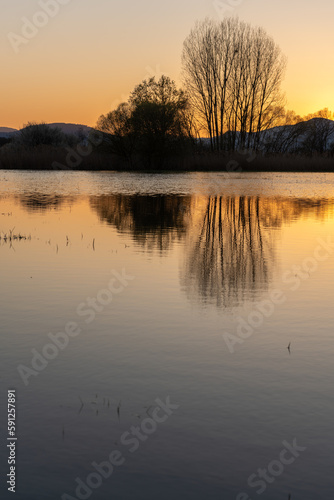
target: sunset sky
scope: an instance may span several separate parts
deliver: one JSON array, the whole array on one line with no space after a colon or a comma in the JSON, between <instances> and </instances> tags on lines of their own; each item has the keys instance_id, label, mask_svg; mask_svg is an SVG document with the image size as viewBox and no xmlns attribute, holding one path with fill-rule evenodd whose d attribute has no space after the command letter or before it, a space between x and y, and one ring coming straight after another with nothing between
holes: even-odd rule
<instances>
[{"instance_id":1,"label":"sunset sky","mask_svg":"<svg viewBox=\"0 0 334 500\"><path fill-rule=\"evenodd\" d=\"M218 19L230 15L237 15L240 19L265 28L289 58L284 88L287 98L287 107L301 114L311 113L325 107L334 109L334 2L330 0L282 0L278 2L263 0L172 0L165 2L154 0L129 0L125 1L103 0L0 0L1 14L0 20L1 42L0 62L1 74L0 126L19 128L28 121L69 122L94 125L101 114L107 112L126 99L134 86L149 76L166 74L181 85L181 62L182 44L196 21L207 17ZM23 18L45 25L37 29L28 39L23 37L22 30L26 22ZM53 16L38 14L47 3ZM214 6L219 3L227 8L219 11Z\"/></svg>"}]
</instances>

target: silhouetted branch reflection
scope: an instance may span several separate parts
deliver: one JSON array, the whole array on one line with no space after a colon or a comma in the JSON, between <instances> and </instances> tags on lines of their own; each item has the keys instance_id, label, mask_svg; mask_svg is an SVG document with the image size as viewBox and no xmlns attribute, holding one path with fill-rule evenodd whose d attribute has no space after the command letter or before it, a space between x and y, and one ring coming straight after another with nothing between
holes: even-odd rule
<instances>
[{"instance_id":1,"label":"silhouetted branch reflection","mask_svg":"<svg viewBox=\"0 0 334 500\"><path fill-rule=\"evenodd\" d=\"M245 298L246 294L251 297L260 289L268 288L274 262L274 255L273 232L265 230L265 219L266 215L262 210L260 197L221 197L217 196L199 200L193 210L193 220L192 229L188 236L189 240L186 246L186 256L184 266L181 272L181 282L189 297L197 296L203 301L226 307L239 305Z\"/></svg>"},{"instance_id":2,"label":"silhouetted branch reflection","mask_svg":"<svg viewBox=\"0 0 334 500\"><path fill-rule=\"evenodd\" d=\"M333 211L334 201L329 198L299 198L252 196L214 196L136 195L112 194L89 197L89 204L102 221L115 227L121 234L130 235L134 242L147 251L169 252L175 242L183 242L184 260L181 267L181 284L189 299L212 304L218 307L231 307L243 304L245 300L258 300L263 292L267 290L272 279L275 267L275 240L282 225L290 224L303 217L323 220ZM21 205L27 211L43 211L55 209L75 202L78 197L35 193L25 193L17 197Z\"/></svg>"},{"instance_id":3,"label":"silhouetted branch reflection","mask_svg":"<svg viewBox=\"0 0 334 500\"><path fill-rule=\"evenodd\" d=\"M90 200L91 207L96 210L101 220L116 227L119 232L131 234L135 242L139 244L149 251L156 249L160 251L166 251L170 249L174 241L178 241L185 235L186 229L186 215L190 208L191 196L182 196L162 195L156 196L140 195L128 195L116 194L91 197Z\"/></svg>"},{"instance_id":4,"label":"silhouetted branch reflection","mask_svg":"<svg viewBox=\"0 0 334 500\"><path fill-rule=\"evenodd\" d=\"M157 196L116 194L90 197L90 205L98 214L101 220L117 228L120 233L130 234L135 242L147 250L169 251L175 241L184 240L184 261L181 271L181 284L190 300L194 299L214 304L219 307L233 307L241 304L246 300L256 300L268 289L275 267L275 241L277 233L283 224L290 224L302 217L324 218L333 207L333 199L295 199L283 197L237 196L184 196L162 195Z\"/></svg>"},{"instance_id":5,"label":"silhouetted branch reflection","mask_svg":"<svg viewBox=\"0 0 334 500\"><path fill-rule=\"evenodd\" d=\"M68 204L72 201L72 197L60 195L55 195L39 193L27 193L19 196L20 204L29 211L45 211L53 209L58 209L65 201L65 199Z\"/></svg>"}]
</instances>

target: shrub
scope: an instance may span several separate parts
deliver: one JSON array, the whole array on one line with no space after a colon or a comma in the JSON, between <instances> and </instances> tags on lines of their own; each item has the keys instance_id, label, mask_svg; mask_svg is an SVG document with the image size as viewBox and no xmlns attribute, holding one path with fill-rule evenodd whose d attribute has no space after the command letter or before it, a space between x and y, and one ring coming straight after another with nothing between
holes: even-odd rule
<instances>
[{"instance_id":1,"label":"shrub","mask_svg":"<svg viewBox=\"0 0 334 500\"><path fill-rule=\"evenodd\" d=\"M65 140L65 136L59 127L52 127L44 123L37 124L35 123L28 123L24 128L20 130L16 140L19 144L25 147L31 147L31 148L42 145L57 146L61 145Z\"/></svg>"}]
</instances>

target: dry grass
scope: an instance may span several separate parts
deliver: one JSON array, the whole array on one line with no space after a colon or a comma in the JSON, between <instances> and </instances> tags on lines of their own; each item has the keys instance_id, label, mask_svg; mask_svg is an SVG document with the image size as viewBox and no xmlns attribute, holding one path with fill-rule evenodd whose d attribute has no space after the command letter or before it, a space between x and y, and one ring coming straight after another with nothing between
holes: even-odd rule
<instances>
[{"instance_id":1,"label":"dry grass","mask_svg":"<svg viewBox=\"0 0 334 500\"><path fill-rule=\"evenodd\" d=\"M178 169L190 171L214 171L245 172L249 171L268 172L334 172L334 158L322 156L315 156L311 157L278 155L272 156L254 155L254 157L237 154L228 155L224 154L208 153L190 156L183 159L182 163L177 162Z\"/></svg>"},{"instance_id":2,"label":"dry grass","mask_svg":"<svg viewBox=\"0 0 334 500\"><path fill-rule=\"evenodd\" d=\"M79 156L76 165L67 162L68 150L61 148L44 146L32 149L19 149L15 150L11 148L0 148L0 169L7 170L47 170L51 171L82 170L112 170L112 160L110 156L105 153L99 153L95 151L86 156Z\"/></svg>"},{"instance_id":3,"label":"dry grass","mask_svg":"<svg viewBox=\"0 0 334 500\"><path fill-rule=\"evenodd\" d=\"M18 234L14 233L14 229L16 229L14 228L11 230L7 233L0 232L0 243L2 242L6 243L8 242L10 243L14 241L29 240L31 240L31 236L29 235L30 236L21 235L19 232Z\"/></svg>"},{"instance_id":4,"label":"dry grass","mask_svg":"<svg viewBox=\"0 0 334 500\"><path fill-rule=\"evenodd\" d=\"M254 155L254 159L249 155L234 154L232 155L207 152L203 153L194 153L167 159L162 163L157 160L150 170L158 171L162 170L179 171L225 171L236 172L240 171L279 172L334 172L334 158L320 155L311 157L277 155L273 156ZM45 146L33 149L15 149L4 147L0 149L0 169L31 170L87 170L91 171L110 170L146 171L147 167L137 160L131 164L106 152L95 150L90 154L80 158L76 165L67 163L68 151L63 148L49 147Z\"/></svg>"}]
</instances>

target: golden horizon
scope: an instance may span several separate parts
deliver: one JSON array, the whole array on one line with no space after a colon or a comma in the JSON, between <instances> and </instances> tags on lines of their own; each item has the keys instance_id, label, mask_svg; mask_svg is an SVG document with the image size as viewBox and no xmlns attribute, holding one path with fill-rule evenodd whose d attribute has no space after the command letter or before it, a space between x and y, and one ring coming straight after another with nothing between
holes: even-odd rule
<instances>
[{"instance_id":1,"label":"golden horizon","mask_svg":"<svg viewBox=\"0 0 334 500\"><path fill-rule=\"evenodd\" d=\"M95 126L99 116L110 111L126 99L135 86L150 76L165 74L181 86L181 57L183 43L196 21L209 17L218 20L224 15L216 6L217 2L186 1L181 5L175 0L157 8L153 0L145 0L145 10L133 1L130 10L124 5L117 5L101 0L93 4L85 0L79 4L72 0L41 0L37 3L31 0L19 0L14 8L12 1L4 0L0 28L4 36L3 48L0 58L1 67L6 69L0 83L2 99L0 111L0 127L22 128L27 122L72 123ZM235 2L225 0L226 15L235 16L253 25L263 26L288 58L286 77L283 86L287 101L287 108L302 116L313 113L325 108L334 109L333 96L334 66L331 62L334 37L331 22L334 12L334 5L328 0L321 1L322 11L319 17L319 6L297 0L293 5L284 0L278 5L269 5L263 0L254 0L251 5L245 0L234 6Z\"/></svg>"}]
</instances>

